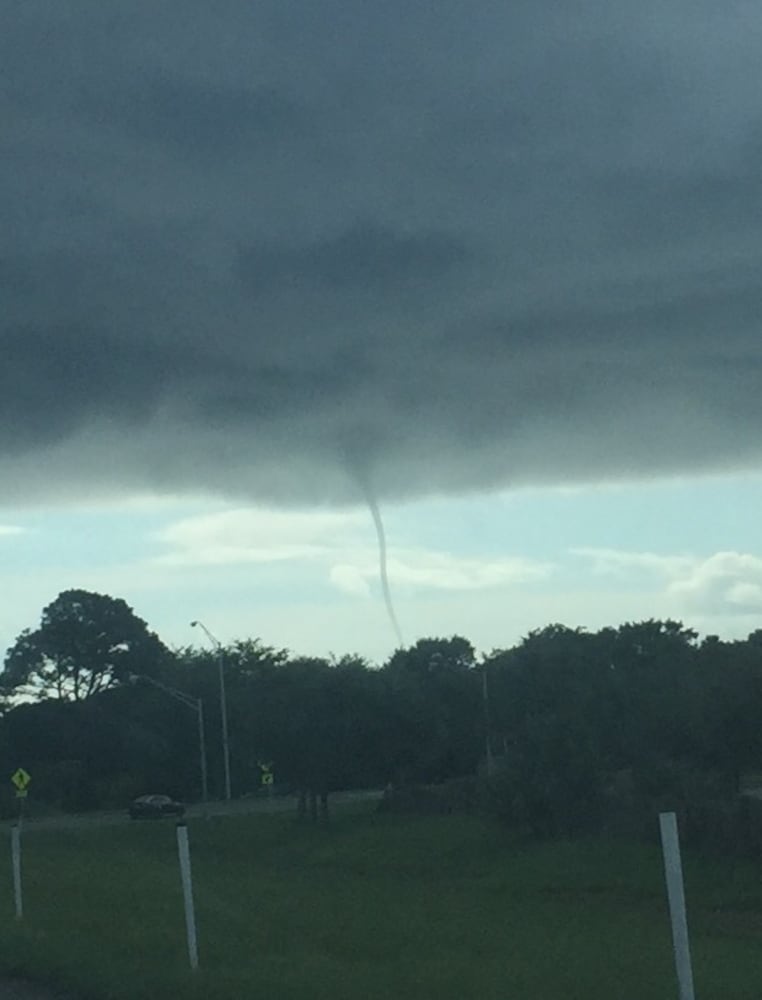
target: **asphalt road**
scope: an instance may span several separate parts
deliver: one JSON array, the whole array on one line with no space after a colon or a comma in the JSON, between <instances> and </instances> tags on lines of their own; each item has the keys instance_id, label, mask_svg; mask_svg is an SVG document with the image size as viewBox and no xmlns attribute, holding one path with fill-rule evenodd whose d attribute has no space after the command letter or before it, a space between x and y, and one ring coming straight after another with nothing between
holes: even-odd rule
<instances>
[{"instance_id":1,"label":"asphalt road","mask_svg":"<svg viewBox=\"0 0 762 1000\"><path fill-rule=\"evenodd\" d=\"M126 810L40 817L31 816L24 819L23 825L26 832L38 829L62 829L111 826L132 823ZM267 798L252 797L226 801L214 801L207 804L206 815L214 817L291 812L297 813L297 796L290 795ZM378 790L359 790L333 793L329 799L329 806L350 802L370 801L380 799L383 794ZM186 812L186 818L202 818L205 810L201 804L196 803L189 806ZM8 828L14 824L13 820L2 821L2 827ZM4 999L0 991L0 1000Z\"/></svg>"}]
</instances>

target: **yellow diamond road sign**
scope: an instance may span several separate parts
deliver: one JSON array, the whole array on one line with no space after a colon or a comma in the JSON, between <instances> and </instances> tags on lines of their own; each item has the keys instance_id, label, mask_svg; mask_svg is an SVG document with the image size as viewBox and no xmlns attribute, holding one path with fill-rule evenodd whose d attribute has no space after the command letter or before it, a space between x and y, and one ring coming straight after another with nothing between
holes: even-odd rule
<instances>
[{"instance_id":1,"label":"yellow diamond road sign","mask_svg":"<svg viewBox=\"0 0 762 1000\"><path fill-rule=\"evenodd\" d=\"M274 780L273 777L273 762L267 762L267 763L259 761L258 766L261 772L261 776L260 780L262 785L273 785Z\"/></svg>"},{"instance_id":2,"label":"yellow diamond road sign","mask_svg":"<svg viewBox=\"0 0 762 1000\"><path fill-rule=\"evenodd\" d=\"M31 776L22 768L18 768L11 778L12 783L14 784L18 791L25 791L31 780Z\"/></svg>"}]
</instances>

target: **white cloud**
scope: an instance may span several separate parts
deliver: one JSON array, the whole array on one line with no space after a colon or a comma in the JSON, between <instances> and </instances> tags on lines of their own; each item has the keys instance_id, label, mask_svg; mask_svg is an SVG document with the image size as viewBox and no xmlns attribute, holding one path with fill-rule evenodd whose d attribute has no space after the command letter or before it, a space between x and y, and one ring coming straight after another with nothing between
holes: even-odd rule
<instances>
[{"instance_id":1,"label":"white cloud","mask_svg":"<svg viewBox=\"0 0 762 1000\"><path fill-rule=\"evenodd\" d=\"M403 585L440 590L476 590L489 589L546 579L554 571L551 564L518 557L506 557L483 560L475 558L460 557L442 552L434 552L421 549L406 549L394 553L389 560L389 576L392 581Z\"/></svg>"},{"instance_id":2,"label":"white cloud","mask_svg":"<svg viewBox=\"0 0 762 1000\"><path fill-rule=\"evenodd\" d=\"M0 537L7 537L20 535L25 532L25 529L19 526L11 525L6 525L0 524Z\"/></svg>"},{"instance_id":3,"label":"white cloud","mask_svg":"<svg viewBox=\"0 0 762 1000\"><path fill-rule=\"evenodd\" d=\"M319 512L315 513L254 509L236 509L185 518L170 525L158 533L158 540L169 547L169 551L153 559L154 564L168 566L221 565L243 563L269 563L294 560L309 560L329 555L346 539L353 535L367 518L358 513Z\"/></svg>"},{"instance_id":4,"label":"white cloud","mask_svg":"<svg viewBox=\"0 0 762 1000\"><path fill-rule=\"evenodd\" d=\"M699 613L708 616L746 614L762 611L762 557L733 551L721 551L705 557L624 551L602 548L575 548L571 553L592 559L592 572L598 575L615 576L620 579L630 580L640 571L645 571L662 578L665 609L674 614Z\"/></svg>"},{"instance_id":5,"label":"white cloud","mask_svg":"<svg viewBox=\"0 0 762 1000\"><path fill-rule=\"evenodd\" d=\"M633 570L647 571L667 578L678 577L692 570L696 563L696 559L688 555L675 555L627 551L606 548L586 547L577 547L569 550L571 554L590 559L592 563L592 572L598 575L609 575L625 578L631 577Z\"/></svg>"},{"instance_id":6,"label":"white cloud","mask_svg":"<svg viewBox=\"0 0 762 1000\"><path fill-rule=\"evenodd\" d=\"M762 585L750 583L736 583L729 589L727 596L728 603L735 604L744 609L748 609L752 611L762 609Z\"/></svg>"},{"instance_id":7,"label":"white cloud","mask_svg":"<svg viewBox=\"0 0 762 1000\"><path fill-rule=\"evenodd\" d=\"M378 550L368 514L364 511L304 513L258 509L232 509L213 514L185 518L163 529L156 537L169 550L151 560L153 566L167 568L293 562L324 564L331 584L342 592L358 596L368 595L379 574ZM549 564L515 556L495 557L483 559L413 546L393 546L389 547L388 572L391 584L412 589L459 591L480 590L545 579L553 570Z\"/></svg>"},{"instance_id":8,"label":"white cloud","mask_svg":"<svg viewBox=\"0 0 762 1000\"><path fill-rule=\"evenodd\" d=\"M548 579L554 569L553 565L520 557L481 559L419 548L394 548L390 550L388 561L388 576L393 587L405 589L407 597L411 591L473 591L499 588ZM356 594L369 592L370 585L376 581L379 574L377 551L368 548L355 550L353 563L336 566L331 570L330 579L339 589Z\"/></svg>"},{"instance_id":9,"label":"white cloud","mask_svg":"<svg viewBox=\"0 0 762 1000\"><path fill-rule=\"evenodd\" d=\"M331 568L329 576L332 584L339 590L353 596L370 597L371 591L368 581L362 571L356 566L348 564L337 564Z\"/></svg>"},{"instance_id":10,"label":"white cloud","mask_svg":"<svg viewBox=\"0 0 762 1000\"><path fill-rule=\"evenodd\" d=\"M695 563L691 571L681 578L672 581L668 589L669 594L679 599L686 608L707 614L725 612L748 613L762 610L762 558L737 552L720 552Z\"/></svg>"}]
</instances>

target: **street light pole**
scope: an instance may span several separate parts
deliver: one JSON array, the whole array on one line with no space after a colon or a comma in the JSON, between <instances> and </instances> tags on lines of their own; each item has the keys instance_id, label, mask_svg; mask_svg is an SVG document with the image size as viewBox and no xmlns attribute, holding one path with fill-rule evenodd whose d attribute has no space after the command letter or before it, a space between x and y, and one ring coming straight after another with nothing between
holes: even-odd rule
<instances>
[{"instance_id":1,"label":"street light pole","mask_svg":"<svg viewBox=\"0 0 762 1000\"><path fill-rule=\"evenodd\" d=\"M225 801L230 801L232 797L231 786L230 758L229 747L228 717L224 670L224 653L223 646L219 641L201 621L195 620L190 623L192 627L200 627L216 649L219 678L222 731L222 741L225 787Z\"/></svg>"},{"instance_id":2,"label":"street light pole","mask_svg":"<svg viewBox=\"0 0 762 1000\"><path fill-rule=\"evenodd\" d=\"M207 812L208 800L208 779L206 745L204 716L202 699L198 698L162 683L146 675L131 675L130 680L134 683L138 681L144 681L161 690L169 696L179 701L195 711L197 715L199 741L201 788L202 801L204 816Z\"/></svg>"}]
</instances>

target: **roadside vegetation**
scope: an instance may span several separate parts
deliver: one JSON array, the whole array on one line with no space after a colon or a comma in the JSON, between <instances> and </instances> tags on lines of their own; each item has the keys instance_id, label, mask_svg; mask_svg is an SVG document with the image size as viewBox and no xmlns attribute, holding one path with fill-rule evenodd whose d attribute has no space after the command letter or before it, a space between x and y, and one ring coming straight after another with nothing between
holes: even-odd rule
<instances>
[{"instance_id":1,"label":"roadside vegetation","mask_svg":"<svg viewBox=\"0 0 762 1000\"><path fill-rule=\"evenodd\" d=\"M0 776L24 768L31 776L28 811L122 809L138 794L163 793L187 802L201 795L196 701L203 701L210 795L221 799L224 792L218 669L221 656L227 690L233 797L262 793L263 764L271 769L276 791L300 791L305 811L318 818L320 802L339 789L392 787L414 806L433 797L409 792L466 782L489 770L489 794L460 794L447 807L485 806L510 825L541 837L570 836L617 824L635 835L661 806L691 807L691 827L711 826L711 839L732 845L739 791L745 775L762 772L762 630L739 642L704 637L677 621L644 621L591 631L554 624L531 633L515 646L479 655L465 637L424 638L375 665L350 654L327 659L297 655L246 637L223 648L168 649L123 600L73 589L61 594L43 610L39 626L24 631L8 651L0 679L5 708L0 723ZM11 782L0 780L0 812L12 817L17 807ZM156 683L190 699L183 706Z\"/></svg>"},{"instance_id":2,"label":"roadside vegetation","mask_svg":"<svg viewBox=\"0 0 762 1000\"><path fill-rule=\"evenodd\" d=\"M24 843L25 920L14 925L7 866L0 866L0 896L7 901L0 924L0 964L6 972L46 980L84 999L179 998L237 1000L242 996L265 996L274 1000L324 1000L453 998L573 1000L660 1000L676 995L671 943L659 847L596 837L541 843L509 835L501 826L471 817L395 817L352 808L337 812L330 824L313 829L281 815L193 822L191 835L201 966L195 975L188 969L173 823L28 833ZM758 863L709 860L690 852L686 859L686 884L698 995L704 1000L757 1000L762 990L762 879Z\"/></svg>"},{"instance_id":3,"label":"roadside vegetation","mask_svg":"<svg viewBox=\"0 0 762 1000\"><path fill-rule=\"evenodd\" d=\"M0 679L4 700L0 728L0 812L12 820L23 800L28 817L125 808L134 796L157 791L191 803L201 794L196 704L203 702L211 797L224 796L218 667L221 659L227 686L233 797L291 794L289 814L191 819L201 959L198 975L188 972L173 823L64 826L27 824L23 839L25 918L14 923L9 866L0 865L0 892L8 901L0 926L0 969L68 987L79 1000L265 996L273 1000L448 997L651 1000L674 996L672 953L657 833L658 811L676 811L686 855L686 885L698 995L704 1000L756 1000L762 989L762 882L760 878L762 739L762 631L733 643L698 635L678 621L645 621L590 632L557 624L532 632L515 646L479 656L465 637L423 638L377 665L350 655L324 660L272 648L257 639L243 639L220 649L168 649L123 600L67 590L43 611L39 627L24 631L8 653ZM378 788L378 807L335 805L333 791ZM32 776L28 799L16 800L10 778L20 766ZM166 695L166 689L182 692L185 705Z\"/></svg>"}]
</instances>

